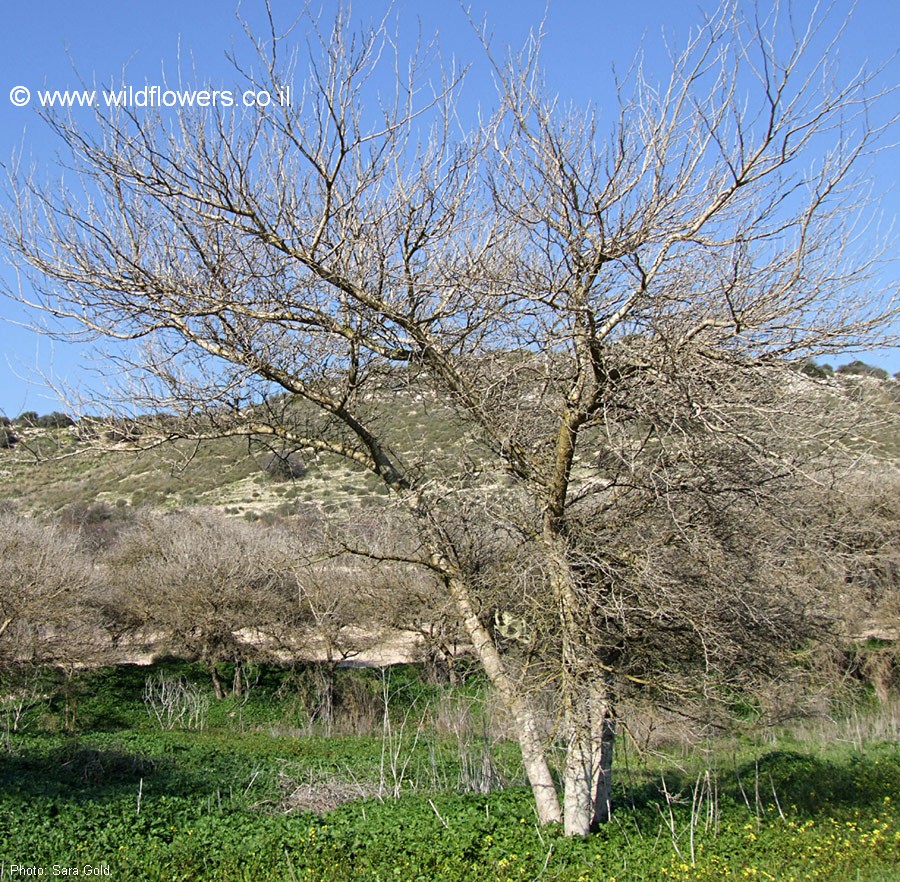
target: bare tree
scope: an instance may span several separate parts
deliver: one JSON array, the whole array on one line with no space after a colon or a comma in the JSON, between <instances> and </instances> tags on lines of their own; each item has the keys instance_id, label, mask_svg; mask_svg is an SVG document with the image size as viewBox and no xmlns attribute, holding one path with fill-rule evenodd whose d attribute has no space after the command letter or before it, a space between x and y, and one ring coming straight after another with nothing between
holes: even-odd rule
<instances>
[{"instance_id":1,"label":"bare tree","mask_svg":"<svg viewBox=\"0 0 900 882\"><path fill-rule=\"evenodd\" d=\"M2 512L0 516L0 672L6 666L22 663L73 665L98 658L99 651L99 618L93 606L96 577L90 562L79 547L77 537L53 525L46 525L12 512Z\"/></svg>"},{"instance_id":2,"label":"bare tree","mask_svg":"<svg viewBox=\"0 0 900 882\"><path fill-rule=\"evenodd\" d=\"M4 240L33 286L23 300L87 334L124 344L108 356L138 381L123 398L133 408L161 407L183 415L178 432L198 436L250 433L289 449L334 454L378 477L418 539L414 558L439 578L485 671L512 715L542 822L564 819L567 833L584 833L607 816L617 690L638 680L667 681L669 670L638 673L628 650L648 628L657 634L657 660L690 644L693 672L715 673L706 661L727 644L730 625L768 651L787 618L778 608L784 595L798 636L807 607L753 570L717 569L732 551L753 565L739 525L745 514L768 510L825 446L834 449L837 406L815 410L791 393L791 361L869 343L891 314L890 294L872 295L881 251L870 235L859 172L883 131L870 122L875 75L862 72L842 81L832 66L841 35L819 18L801 26L787 14L745 14L735 1L697 27L664 82L651 81L638 61L619 93L617 114L605 133L595 108L570 108L546 90L535 41L505 61L487 52L498 87L498 110L475 131L459 133L455 72L397 58L383 26L355 35L343 13L329 31L309 19L310 57L287 56L283 39L260 40L251 86L276 94L302 74L298 103L239 112L217 106L170 111L100 108L93 123L47 115L69 156L63 184L43 185L20 164L15 165ZM557 734L566 746L563 812L547 761L547 734L529 688L535 668L550 676L561 710ZM422 451L395 415L415 401L447 429L445 445ZM377 92L370 77L385 63L399 72L390 100ZM514 573L500 606L493 574ZM528 565L509 565L510 548Z\"/></svg>"},{"instance_id":3,"label":"bare tree","mask_svg":"<svg viewBox=\"0 0 900 882\"><path fill-rule=\"evenodd\" d=\"M107 588L106 607L110 618L131 631L154 635L176 651L184 652L208 665L217 698L225 697L220 668L222 663L236 664L235 691L240 692L240 669L246 661L266 656L291 625L294 612L286 595L290 581L289 563L279 556L279 545L260 528L200 510L190 514L146 514L124 534L105 558Z\"/></svg>"}]
</instances>

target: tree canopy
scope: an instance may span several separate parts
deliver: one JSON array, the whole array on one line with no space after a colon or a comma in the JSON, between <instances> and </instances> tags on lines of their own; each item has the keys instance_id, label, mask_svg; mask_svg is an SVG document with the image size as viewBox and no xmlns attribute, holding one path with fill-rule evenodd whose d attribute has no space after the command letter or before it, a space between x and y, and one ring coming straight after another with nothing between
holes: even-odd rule
<instances>
[{"instance_id":1,"label":"tree canopy","mask_svg":"<svg viewBox=\"0 0 900 882\"><path fill-rule=\"evenodd\" d=\"M98 107L93 120L47 113L65 154L65 186L48 185L17 165L3 238L33 286L27 302L87 334L121 345L108 356L131 380L122 400L182 415L177 430L198 437L240 433L269 439L275 448L334 454L382 480L413 539L393 549L375 536L358 554L415 561L442 580L475 653L516 721L524 761L543 821L564 819L568 833L584 833L607 817L617 698L629 687L678 691L739 683L772 666L816 626L817 583L784 503L798 481L834 468L842 409L829 399L793 395L791 362L871 343L893 315L893 291L872 290L881 249L869 234L862 167L886 131L870 122L874 74L839 75L826 19L799 26L787 15L728 3L695 29L664 82L650 81L639 62L621 84L611 123L595 107L572 107L546 89L536 39L517 54L484 53L497 85L496 110L471 131L461 130L457 110L459 75L399 56L384 25L356 33L342 12L329 30L308 16L309 56L285 56L283 38L261 39L247 83L275 94L301 79L297 103L250 109ZM422 453L390 433L391 389L413 390L455 425L459 444ZM546 756L551 733L566 745L563 812ZM369 79L382 64L396 69L394 93L376 96ZM544 720L534 694L550 690L559 717ZM512 640L502 630L511 615L523 623Z\"/></svg>"}]
</instances>

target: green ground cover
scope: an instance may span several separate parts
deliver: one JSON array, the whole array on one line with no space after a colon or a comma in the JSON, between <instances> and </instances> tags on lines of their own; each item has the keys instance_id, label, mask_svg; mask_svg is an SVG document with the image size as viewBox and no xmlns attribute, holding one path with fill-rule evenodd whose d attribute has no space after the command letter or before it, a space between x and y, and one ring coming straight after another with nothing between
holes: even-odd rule
<instances>
[{"instance_id":1,"label":"green ground cover","mask_svg":"<svg viewBox=\"0 0 900 882\"><path fill-rule=\"evenodd\" d=\"M881 882L900 879L900 745L889 742L855 745L732 747L696 759L664 754L621 768L613 822L588 840L565 839L557 829L538 828L512 745L477 736L477 720L466 737L439 721L438 705L446 717L447 697L410 668L393 671L389 680L375 671L340 671L337 693L362 705L367 694L382 714L366 734L353 734L309 720L303 675L272 669L261 671L248 695L209 703L202 730L162 729L142 701L148 669L123 667L45 682L38 699L18 717L19 731L12 731L9 712L0 764L0 862L8 879L14 867L43 869L45 878L95 868L119 880L511 880L806 880ZM203 670L172 664L164 672L205 687ZM480 697L478 683L454 697L471 710ZM460 792L487 784L494 788L490 793ZM473 774L487 762L491 774Z\"/></svg>"}]
</instances>

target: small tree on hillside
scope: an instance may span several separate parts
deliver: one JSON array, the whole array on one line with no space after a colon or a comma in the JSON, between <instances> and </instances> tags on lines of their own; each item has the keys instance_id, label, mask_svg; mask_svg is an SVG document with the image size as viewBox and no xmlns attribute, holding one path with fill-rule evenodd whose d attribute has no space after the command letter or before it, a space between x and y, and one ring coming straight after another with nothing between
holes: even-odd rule
<instances>
[{"instance_id":1,"label":"small tree on hillside","mask_svg":"<svg viewBox=\"0 0 900 882\"><path fill-rule=\"evenodd\" d=\"M130 630L163 639L173 651L203 661L208 667L218 699L226 695L220 668L223 663L233 663L240 669L244 662L270 655L272 643L289 627L296 612L291 608L284 583L289 580L288 563L280 558L277 543L272 541L264 529L203 511L190 513L146 514L124 534L105 558L107 581L105 607L110 617ZM235 681L240 692L240 674Z\"/></svg>"},{"instance_id":2,"label":"small tree on hillside","mask_svg":"<svg viewBox=\"0 0 900 882\"><path fill-rule=\"evenodd\" d=\"M95 577L90 562L80 549L76 537L54 525L45 525L10 511L0 513L0 673L8 666L16 663L57 664L71 665L97 659L102 651L98 638L99 617L94 608Z\"/></svg>"},{"instance_id":3,"label":"small tree on hillside","mask_svg":"<svg viewBox=\"0 0 900 882\"><path fill-rule=\"evenodd\" d=\"M546 89L535 42L505 61L488 56L498 88L496 114L461 135L454 75L391 56L396 43L380 27L355 35L341 13L330 31L305 18L312 53L297 103L238 113L219 106L161 111L98 107L94 121L47 115L67 157L65 185L43 185L15 165L5 242L33 284L30 305L125 346L110 357L143 380L124 397L130 406L182 413L186 435L244 434L339 457L383 482L414 536L405 553L440 579L475 653L512 716L542 822L563 819L568 833L584 833L607 816L617 695L629 685L730 681L758 647L767 665L814 625L806 584L750 557L740 519L751 518L753 550L765 547L760 529L813 457L834 445L840 407L795 394L799 378L789 362L868 342L889 314L888 298L873 299L877 243L855 252L863 203L855 175L877 140L865 72L841 84L833 67L839 35L829 42L818 19L805 28L733 2L700 24L659 83L638 62L611 115L569 106ZM565 748L563 812L548 761L548 732L530 688L538 668L559 702L556 736ZM413 401L446 426L452 448L422 450L393 416ZM249 69L251 87L281 93L299 70L281 65L285 42L275 35ZM165 579L202 579L201 597L219 563L194 538L191 552ZM523 619L531 643L504 637L504 613ZM398 78L390 99L370 79L387 62ZM170 524L158 531L160 544L179 542ZM672 670L671 652L689 653Z\"/></svg>"},{"instance_id":4,"label":"small tree on hillside","mask_svg":"<svg viewBox=\"0 0 900 882\"><path fill-rule=\"evenodd\" d=\"M272 451L265 456L262 467L264 472L274 481L284 482L295 480L304 476L306 472L306 466L302 458L296 453Z\"/></svg>"}]
</instances>

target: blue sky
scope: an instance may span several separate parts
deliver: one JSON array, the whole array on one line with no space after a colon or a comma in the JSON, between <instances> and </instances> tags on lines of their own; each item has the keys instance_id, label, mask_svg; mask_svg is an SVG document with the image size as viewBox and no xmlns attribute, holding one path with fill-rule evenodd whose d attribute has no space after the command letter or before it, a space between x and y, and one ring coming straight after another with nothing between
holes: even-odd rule
<instances>
[{"instance_id":1,"label":"blue sky","mask_svg":"<svg viewBox=\"0 0 900 882\"><path fill-rule=\"evenodd\" d=\"M103 84L123 76L137 86L175 75L179 58L193 66L199 80L227 83L235 79L225 55L232 48L248 58L248 46L230 0L158 0L152 3L135 0L34 0L4 4L0 34L0 164L24 145L39 170L51 171L56 146L32 107L14 107L8 97L13 86L26 86L29 90L79 88L79 78ZM552 86L565 99L611 106L612 66L623 72L641 44L650 70L664 71L663 32L677 48L704 10L716 9L716 0L645 0L634 5L615 0L502 0L467 0L476 19L486 16L496 45L520 45L546 12L545 66ZM30 319L17 306L0 297L0 412L13 417L24 410L47 412L62 406L40 382L42 373L74 385L91 383L87 369L103 367L92 361L87 347L50 341L18 325ZM893 0L859 0L842 43L840 65L849 74L865 61L873 65L886 61L900 49L900 14ZM410 40L420 26L426 37L438 32L443 52L465 63L479 59L479 47L456 0L395 0L392 9ZM889 223L900 213L900 196L895 185L900 159L900 148L888 148L873 165L873 189L882 196L881 210ZM490 83L477 72L466 84L464 102L490 102ZM360 20L380 16L388 5L380 0L357 0L352 11ZM900 370L900 353L894 350L873 353L865 358L894 372ZM252 23L261 21L262 0L244 0L240 12ZM300 3L272 0L277 19L289 22ZM900 63L892 62L884 83L900 83ZM793 5L799 20L814 6L809 0L798 0ZM7 280L15 278L6 255L0 253L0 271ZM319 3L327 19L338 4L329 1ZM900 275L894 268L885 284ZM900 112L900 96L891 99Z\"/></svg>"}]
</instances>

